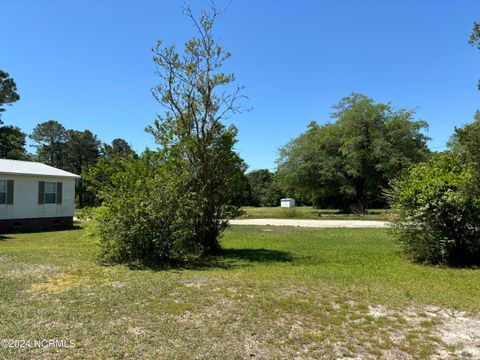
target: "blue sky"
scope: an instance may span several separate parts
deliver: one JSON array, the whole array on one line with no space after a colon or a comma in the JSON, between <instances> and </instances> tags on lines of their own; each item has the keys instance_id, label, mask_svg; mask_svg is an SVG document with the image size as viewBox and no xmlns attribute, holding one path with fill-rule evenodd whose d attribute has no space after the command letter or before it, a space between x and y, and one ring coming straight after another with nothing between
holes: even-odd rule
<instances>
[{"instance_id":1,"label":"blue sky","mask_svg":"<svg viewBox=\"0 0 480 360\"><path fill-rule=\"evenodd\" d=\"M480 53L466 44L474 21L480 21L480 1L474 0L363 0L271 1L261 0L233 0L218 23L217 34L221 44L233 54L225 68L235 71L238 83L246 86L245 94L251 99L245 104L253 109L232 119L239 129L238 151L251 168L273 168L278 148L304 131L309 121L328 122L333 104L352 92L361 92L381 102L391 101L394 106L418 109L418 117L429 122L430 148L441 150L455 127L470 122L480 103L480 93L475 86L480 74ZM16 79L21 100L4 113L5 123L16 125L29 133L38 122L54 119L73 129L90 129L106 143L117 137L123 137L139 151L155 145L144 129L162 109L152 98L149 90L157 81L151 50L158 36L168 43L183 44L194 32L189 20L182 15L181 8L184 1L155 1L151 0L121 1L0 0L2 38L0 48L0 67ZM194 10L208 6L208 1L190 1Z\"/></svg>"}]
</instances>

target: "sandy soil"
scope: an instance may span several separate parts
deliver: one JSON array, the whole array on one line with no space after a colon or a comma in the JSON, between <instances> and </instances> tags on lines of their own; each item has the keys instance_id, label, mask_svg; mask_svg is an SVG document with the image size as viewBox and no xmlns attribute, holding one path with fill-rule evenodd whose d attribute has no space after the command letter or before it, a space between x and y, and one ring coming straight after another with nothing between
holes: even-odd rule
<instances>
[{"instance_id":1,"label":"sandy soil","mask_svg":"<svg viewBox=\"0 0 480 360\"><path fill-rule=\"evenodd\" d=\"M437 354L433 359L439 360L455 358L464 359L480 359L480 317L469 316L466 312L441 308L433 306L427 306L422 309L408 309L401 311L395 311L389 310L382 306L369 306L369 314L375 317L388 317L400 315L409 323L419 323L427 319L437 319L441 322L436 328L434 332L438 335L445 345L454 346L453 350L440 349Z\"/></svg>"},{"instance_id":2,"label":"sandy soil","mask_svg":"<svg viewBox=\"0 0 480 360\"><path fill-rule=\"evenodd\" d=\"M274 226L288 226L303 227L326 228L383 228L387 226L387 223L383 221L355 220L312 220L290 219L242 219L238 220L231 220L230 225L256 225L265 226L269 225Z\"/></svg>"}]
</instances>

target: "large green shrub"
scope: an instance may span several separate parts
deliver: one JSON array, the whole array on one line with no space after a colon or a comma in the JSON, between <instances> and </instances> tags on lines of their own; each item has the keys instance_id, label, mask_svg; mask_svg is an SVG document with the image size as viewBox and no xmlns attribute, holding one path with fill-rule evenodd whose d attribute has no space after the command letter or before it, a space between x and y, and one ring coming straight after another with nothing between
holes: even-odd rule
<instances>
[{"instance_id":1,"label":"large green shrub","mask_svg":"<svg viewBox=\"0 0 480 360\"><path fill-rule=\"evenodd\" d=\"M457 154L446 153L435 156L427 162L416 165L405 176L393 181L391 190L387 193L392 209L391 227L396 238L402 246L406 254L415 261L433 264L442 264L458 266L464 266L480 264L480 201L469 191L473 179L470 168L465 164Z\"/></svg>"},{"instance_id":2,"label":"large green shrub","mask_svg":"<svg viewBox=\"0 0 480 360\"><path fill-rule=\"evenodd\" d=\"M200 251L194 243L193 202L185 188L187 180L181 170L160 161L156 155L148 154L138 160L125 163L124 170L115 174L111 179L111 183L103 193L104 200L103 206L96 210L94 225L94 232L99 238L103 251L104 259L112 261L131 261L154 262L183 258L187 255L192 255Z\"/></svg>"}]
</instances>

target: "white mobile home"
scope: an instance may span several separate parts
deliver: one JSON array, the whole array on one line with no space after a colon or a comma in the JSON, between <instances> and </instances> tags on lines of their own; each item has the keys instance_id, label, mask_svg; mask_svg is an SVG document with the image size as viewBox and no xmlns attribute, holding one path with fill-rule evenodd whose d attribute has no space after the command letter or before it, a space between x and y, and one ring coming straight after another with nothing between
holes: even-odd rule
<instances>
[{"instance_id":1,"label":"white mobile home","mask_svg":"<svg viewBox=\"0 0 480 360\"><path fill-rule=\"evenodd\" d=\"M7 232L19 230L44 229L72 227L73 223L75 192L75 180L80 178L80 176L41 163L15 160L0 159L0 232Z\"/></svg>"}]
</instances>

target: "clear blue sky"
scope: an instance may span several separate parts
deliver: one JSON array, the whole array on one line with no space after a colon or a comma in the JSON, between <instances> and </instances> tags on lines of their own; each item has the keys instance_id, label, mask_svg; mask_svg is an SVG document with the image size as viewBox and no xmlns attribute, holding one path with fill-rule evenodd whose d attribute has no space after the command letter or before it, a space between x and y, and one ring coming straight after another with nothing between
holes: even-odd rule
<instances>
[{"instance_id":1,"label":"clear blue sky","mask_svg":"<svg viewBox=\"0 0 480 360\"><path fill-rule=\"evenodd\" d=\"M329 121L331 105L352 92L362 92L378 101L391 101L393 105L418 109L418 117L430 122L431 148L441 149L456 126L470 122L476 109L480 107L480 93L475 86L480 74L480 53L466 44L474 20L480 21L480 1L474 0L325 0L321 1L233 0L218 24L217 33L221 42L233 55L227 67L235 72L239 83L245 85L251 111L237 116L234 120L239 129L238 151L252 168L273 168L278 148L305 130L307 124L313 120L323 123ZM159 36L169 43L183 44L193 31L191 24L181 13L182 1L120 1L0 0L1 24L0 67L16 79L21 100L4 113L4 121L30 132L37 123L52 119L60 121L65 127L79 130L90 129L106 143L117 137L123 137L139 151L154 144L144 129L162 109L152 98L150 90L157 80L150 50ZM208 6L208 1L191 1L194 9ZM219 5L228 3L218 0Z\"/></svg>"}]
</instances>

